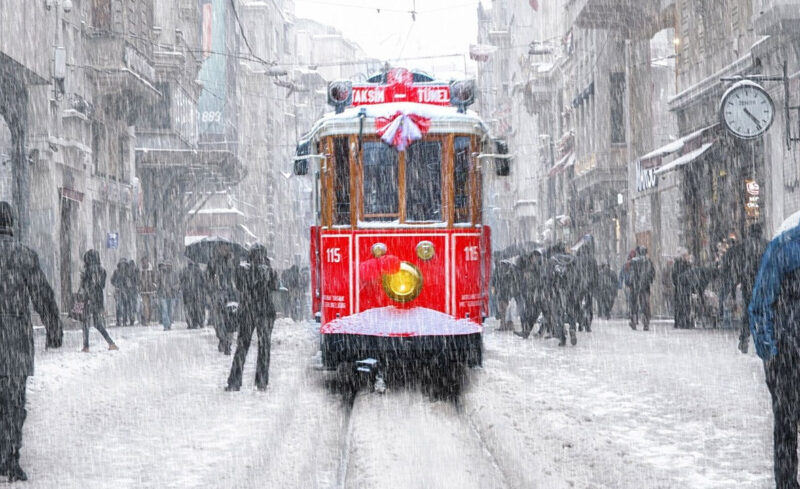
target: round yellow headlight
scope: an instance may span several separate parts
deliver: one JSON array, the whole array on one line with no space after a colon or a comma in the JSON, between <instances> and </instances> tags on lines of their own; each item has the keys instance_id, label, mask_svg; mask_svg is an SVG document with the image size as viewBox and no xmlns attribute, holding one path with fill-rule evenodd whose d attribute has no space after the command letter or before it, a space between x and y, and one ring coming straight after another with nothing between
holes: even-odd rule
<instances>
[{"instance_id":1,"label":"round yellow headlight","mask_svg":"<svg viewBox=\"0 0 800 489\"><path fill-rule=\"evenodd\" d=\"M418 297L422 289L423 281L421 273L415 266L408 262L401 262L399 271L392 274L385 274L383 277L383 286L384 290L389 297L395 301L400 302L408 302Z\"/></svg>"},{"instance_id":2,"label":"round yellow headlight","mask_svg":"<svg viewBox=\"0 0 800 489\"><path fill-rule=\"evenodd\" d=\"M417 244L416 251L417 255L420 259L425 261L429 260L433 257L435 253L435 249L433 243L429 241L423 241Z\"/></svg>"}]
</instances>

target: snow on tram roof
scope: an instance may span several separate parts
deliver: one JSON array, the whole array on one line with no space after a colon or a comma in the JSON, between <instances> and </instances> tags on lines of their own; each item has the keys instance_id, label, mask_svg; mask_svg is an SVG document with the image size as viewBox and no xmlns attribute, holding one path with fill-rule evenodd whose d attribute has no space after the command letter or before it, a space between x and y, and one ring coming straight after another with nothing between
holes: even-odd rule
<instances>
[{"instance_id":1,"label":"snow on tram roof","mask_svg":"<svg viewBox=\"0 0 800 489\"><path fill-rule=\"evenodd\" d=\"M360 114L363 109L366 116L367 122L364 126L364 134L375 134L376 130L374 120L380 117L390 117L399 111L405 114L414 114L431 119L431 127L428 133L449 133L456 132L481 135L490 133L483 121L474 111L468 110L464 113L460 113L456 107L435 105L412 102L391 102L388 103L350 107L338 114L332 112L327 114L315 124L311 131L304 135L302 140L308 140L314 137L341 134L351 134L358 133Z\"/></svg>"}]
</instances>

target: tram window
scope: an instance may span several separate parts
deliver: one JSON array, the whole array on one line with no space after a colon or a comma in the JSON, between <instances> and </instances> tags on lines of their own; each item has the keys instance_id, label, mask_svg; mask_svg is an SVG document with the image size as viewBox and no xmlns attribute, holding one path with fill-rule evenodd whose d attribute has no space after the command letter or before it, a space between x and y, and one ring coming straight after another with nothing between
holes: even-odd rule
<instances>
[{"instance_id":1,"label":"tram window","mask_svg":"<svg viewBox=\"0 0 800 489\"><path fill-rule=\"evenodd\" d=\"M470 155L470 137L456 137L454 143L454 195L455 223L465 223L470 221L469 177Z\"/></svg>"},{"instance_id":2,"label":"tram window","mask_svg":"<svg viewBox=\"0 0 800 489\"><path fill-rule=\"evenodd\" d=\"M365 218L371 220L390 220L398 217L398 154L393 148L382 142L365 142L363 146L363 207Z\"/></svg>"},{"instance_id":3,"label":"tram window","mask_svg":"<svg viewBox=\"0 0 800 489\"><path fill-rule=\"evenodd\" d=\"M405 170L406 174L406 221L442 221L441 202L441 143L436 141L414 142L407 150Z\"/></svg>"},{"instance_id":4,"label":"tram window","mask_svg":"<svg viewBox=\"0 0 800 489\"><path fill-rule=\"evenodd\" d=\"M334 186L335 193L334 212L334 224L339 225L350 225L350 170L348 140L344 137L334 138L334 173L335 177Z\"/></svg>"}]
</instances>

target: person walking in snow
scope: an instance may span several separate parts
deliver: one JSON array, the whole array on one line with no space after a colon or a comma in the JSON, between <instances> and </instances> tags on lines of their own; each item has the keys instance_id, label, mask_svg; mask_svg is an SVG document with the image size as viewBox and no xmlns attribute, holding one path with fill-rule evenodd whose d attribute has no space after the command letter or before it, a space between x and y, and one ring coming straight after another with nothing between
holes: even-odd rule
<instances>
[{"instance_id":1,"label":"person walking in snow","mask_svg":"<svg viewBox=\"0 0 800 489\"><path fill-rule=\"evenodd\" d=\"M647 248L643 246L637 246L635 255L630 261L630 271L628 277L628 286L630 289L630 325L631 329L636 330L638 324L640 312L642 317L643 330L648 332L650 320L650 288L655 276L655 271L651 260L647 255Z\"/></svg>"},{"instance_id":2,"label":"person walking in snow","mask_svg":"<svg viewBox=\"0 0 800 489\"><path fill-rule=\"evenodd\" d=\"M618 289L618 283L617 276L608 264L604 263L598 270L598 291L597 295L598 303L598 314L606 319L610 319L611 312L615 301Z\"/></svg>"},{"instance_id":3,"label":"person walking in snow","mask_svg":"<svg viewBox=\"0 0 800 489\"><path fill-rule=\"evenodd\" d=\"M767 387L771 394L774 419L773 435L774 451L774 472L776 487L780 489L800 489L798 482L798 424L800 418L800 227L796 215L791 217L781 227L782 231L767 246L757 275L749 307L749 325L757 355L763 360Z\"/></svg>"},{"instance_id":4,"label":"person walking in snow","mask_svg":"<svg viewBox=\"0 0 800 489\"><path fill-rule=\"evenodd\" d=\"M721 273L728 281L729 290L733 292L734 297L737 286L741 286L743 302L749 304L762 256L767 245L762 236L762 228L758 223L748 229L744 239L740 242L733 245L726 254L722 262ZM750 338L749 315L745 307L738 347L742 353L747 353ZM720 308L722 309L724 299L720 298Z\"/></svg>"},{"instance_id":5,"label":"person walking in snow","mask_svg":"<svg viewBox=\"0 0 800 489\"><path fill-rule=\"evenodd\" d=\"M205 278L197 263L190 261L187 267L181 273L180 278L181 288L184 306L186 310L187 324L188 329L195 329L202 328L204 324L205 309L204 284Z\"/></svg>"},{"instance_id":6,"label":"person walking in snow","mask_svg":"<svg viewBox=\"0 0 800 489\"><path fill-rule=\"evenodd\" d=\"M164 331L167 331L171 329L175 312L177 308L177 303L180 290L179 278L173 268L171 262L165 261L158 265L157 288L161 311L161 320Z\"/></svg>"},{"instance_id":7,"label":"person walking in snow","mask_svg":"<svg viewBox=\"0 0 800 489\"><path fill-rule=\"evenodd\" d=\"M575 257L567 253L563 243L556 243L546 253L547 259L545 263L545 282L547 286L547 302L546 327L550 328L551 334L559 338L559 346L566 346L567 330L572 346L577 344L576 328L579 308L576 304L578 293L578 282L577 275L579 271L576 266Z\"/></svg>"},{"instance_id":8,"label":"person walking in snow","mask_svg":"<svg viewBox=\"0 0 800 489\"><path fill-rule=\"evenodd\" d=\"M212 296L214 324L215 331L219 341L218 350L226 355L231 355L232 333L237 328L235 310L238 301L238 293L235 286L235 279L236 267L233 252L228 246L222 246L217 249L208 266L207 273Z\"/></svg>"},{"instance_id":9,"label":"person walking in snow","mask_svg":"<svg viewBox=\"0 0 800 489\"><path fill-rule=\"evenodd\" d=\"M83 352L89 352L89 339L90 323L96 328L107 342L109 350L117 350L117 347L105 328L104 289L106 282L106 271L101 265L99 253L93 248L84 253L84 267L81 273L79 294L84 300L83 339Z\"/></svg>"},{"instance_id":10,"label":"person walking in snow","mask_svg":"<svg viewBox=\"0 0 800 489\"><path fill-rule=\"evenodd\" d=\"M123 291L126 304L126 309L128 314L127 321L129 325L133 326L135 323L137 315L139 291L139 270L134 260L132 259L127 261L125 270Z\"/></svg>"},{"instance_id":11,"label":"person walking in snow","mask_svg":"<svg viewBox=\"0 0 800 489\"><path fill-rule=\"evenodd\" d=\"M587 235L583 239L576 253L576 267L578 271L576 284L577 289L576 305L579 309L578 319L579 323L579 331L591 332L591 325L593 318L593 298L597 296L597 292L599 281L599 272L597 262L595 258L595 248L594 241L591 235Z\"/></svg>"},{"instance_id":12,"label":"person walking in snow","mask_svg":"<svg viewBox=\"0 0 800 489\"><path fill-rule=\"evenodd\" d=\"M684 247L679 250L679 255L672 266L671 277L674 288L674 297L673 301L674 313L674 328L679 329L688 329L693 327L690 313L691 295L693 279L692 265L690 256Z\"/></svg>"},{"instance_id":13,"label":"person walking in snow","mask_svg":"<svg viewBox=\"0 0 800 489\"><path fill-rule=\"evenodd\" d=\"M6 202L0 202L0 475L7 476L9 482L26 481L28 477L20 465L20 449L22 444L23 426L26 416L26 386L28 376L33 375L34 363L34 334L30 313L30 303L39 315L46 327L46 348L58 348L62 346L63 333L59 318L59 312L53 291L40 267L36 252L20 243L13 235L13 208Z\"/></svg>"},{"instance_id":14,"label":"person walking in snow","mask_svg":"<svg viewBox=\"0 0 800 489\"><path fill-rule=\"evenodd\" d=\"M266 248L262 245L254 245L249 252L248 263L239 266L236 275L236 286L240 293L238 316L239 329L237 341L237 346L228 380L227 391L237 391L241 388L243 368L254 330L258 333L258 350L256 364L255 384L259 390L266 390L269 379L270 349L271 336L276 316L276 312L271 294L278 289L278 275L271 267Z\"/></svg>"},{"instance_id":15,"label":"person walking in snow","mask_svg":"<svg viewBox=\"0 0 800 489\"><path fill-rule=\"evenodd\" d=\"M125 276L127 272L126 267L127 260L125 258L121 258L118 262L117 266L111 276L110 282L115 289L114 295L116 310L116 326L125 326L128 315L127 307L128 307L126 295L124 289L126 280Z\"/></svg>"},{"instance_id":16,"label":"person walking in snow","mask_svg":"<svg viewBox=\"0 0 800 489\"><path fill-rule=\"evenodd\" d=\"M540 251L535 251L531 253L524 253L519 256L517 264L519 281L515 299L518 305L521 325L521 332L515 334L524 338L528 338L532 331L540 314L544 311L546 297L543 273L544 269L543 257Z\"/></svg>"}]
</instances>

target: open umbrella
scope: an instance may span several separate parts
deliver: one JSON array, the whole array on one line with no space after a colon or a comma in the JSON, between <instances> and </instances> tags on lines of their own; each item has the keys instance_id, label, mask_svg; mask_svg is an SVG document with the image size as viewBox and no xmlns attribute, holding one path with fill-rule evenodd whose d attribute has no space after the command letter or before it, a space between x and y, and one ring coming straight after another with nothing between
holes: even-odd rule
<instances>
[{"instance_id":1,"label":"open umbrella","mask_svg":"<svg viewBox=\"0 0 800 489\"><path fill-rule=\"evenodd\" d=\"M227 247L231 252L237 262L247 257L247 251L244 246L240 244L221 237L211 236L202 239L185 247L185 255L194 262L207 264L221 249Z\"/></svg>"}]
</instances>

